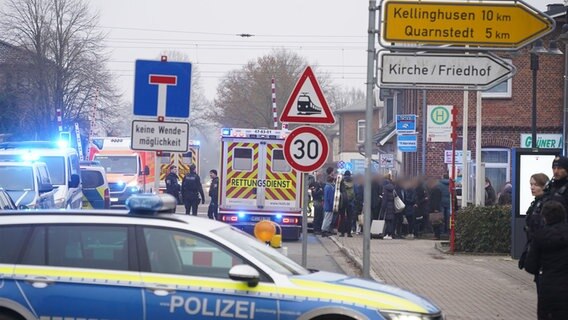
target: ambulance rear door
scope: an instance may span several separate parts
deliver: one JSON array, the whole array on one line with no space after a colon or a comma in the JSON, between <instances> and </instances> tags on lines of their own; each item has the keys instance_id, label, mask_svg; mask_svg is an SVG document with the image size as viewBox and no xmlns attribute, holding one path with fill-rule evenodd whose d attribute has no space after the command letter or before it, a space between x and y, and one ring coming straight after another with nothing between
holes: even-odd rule
<instances>
[{"instance_id":1,"label":"ambulance rear door","mask_svg":"<svg viewBox=\"0 0 568 320\"><path fill-rule=\"evenodd\" d=\"M263 157L265 160L264 167L259 178L262 182L261 195L262 195L261 204L264 209L274 212L282 212L301 211L301 203L299 197L299 173L292 169L284 158L283 144L283 140L271 140L263 143Z\"/></svg>"},{"instance_id":2,"label":"ambulance rear door","mask_svg":"<svg viewBox=\"0 0 568 320\"><path fill-rule=\"evenodd\" d=\"M261 206L258 195L259 189L257 186L259 177L259 167L260 169L259 157L260 141L254 139L232 138L225 138L222 145L224 158L223 169L223 180L220 186L221 201L220 208L235 211L259 210Z\"/></svg>"}]
</instances>

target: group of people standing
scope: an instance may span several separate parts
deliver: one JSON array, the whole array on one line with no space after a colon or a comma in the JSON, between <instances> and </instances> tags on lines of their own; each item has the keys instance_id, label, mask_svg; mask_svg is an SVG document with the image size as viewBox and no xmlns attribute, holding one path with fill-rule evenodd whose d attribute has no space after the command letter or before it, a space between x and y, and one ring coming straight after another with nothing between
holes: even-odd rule
<instances>
[{"instance_id":1,"label":"group of people standing","mask_svg":"<svg viewBox=\"0 0 568 320\"><path fill-rule=\"evenodd\" d=\"M175 197L179 203L183 203L186 211L186 215L197 215L198 211L198 206L205 203L205 197L200 177L196 172L196 166L192 164L190 166L190 172L183 177L181 186L178 180L178 173L176 165L171 165L165 180L166 184L166 193L167 193ZM217 220L218 208L218 196L219 180L217 171L213 168L209 173L211 180L208 194L211 200L208 209L208 215L209 219Z\"/></svg>"},{"instance_id":2,"label":"group of people standing","mask_svg":"<svg viewBox=\"0 0 568 320\"><path fill-rule=\"evenodd\" d=\"M420 237L432 229L435 238L440 239L442 233L448 233L449 226L450 204L449 181L447 176L437 179L404 178L394 181L390 173L383 176L375 175L372 180L371 189L371 220L385 220L384 239L407 238ZM313 228L315 233L327 236L339 233L339 236L352 237L353 232L361 232L363 218L362 213L363 206L364 176L360 175L353 176L350 171L345 171L343 175L338 178L333 167L328 167L325 173L321 173L309 183L309 187L314 205L314 213ZM404 210L395 210L395 197L399 197L405 204ZM436 216L435 220L430 218Z\"/></svg>"},{"instance_id":3,"label":"group of people standing","mask_svg":"<svg viewBox=\"0 0 568 320\"><path fill-rule=\"evenodd\" d=\"M553 177L550 181L546 174L540 173L533 174L530 179L531 194L535 197L527 212L525 229L527 237L527 243L524 251L519 261L519 266L535 276L538 298L538 319L568 319L568 225L566 221L566 214L568 210L568 157L555 157L552 165Z\"/></svg>"}]
</instances>

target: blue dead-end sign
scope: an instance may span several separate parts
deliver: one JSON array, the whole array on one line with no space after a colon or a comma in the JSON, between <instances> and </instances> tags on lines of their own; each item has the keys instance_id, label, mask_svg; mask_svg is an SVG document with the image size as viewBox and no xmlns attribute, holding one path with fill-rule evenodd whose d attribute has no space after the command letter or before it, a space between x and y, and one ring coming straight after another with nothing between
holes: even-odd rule
<instances>
[{"instance_id":1,"label":"blue dead-end sign","mask_svg":"<svg viewBox=\"0 0 568 320\"><path fill-rule=\"evenodd\" d=\"M134 100L133 114L137 116L161 116L173 118L189 118L190 110L192 64L187 62L173 62L141 60L136 60L135 69L135 77Z\"/></svg>"}]
</instances>

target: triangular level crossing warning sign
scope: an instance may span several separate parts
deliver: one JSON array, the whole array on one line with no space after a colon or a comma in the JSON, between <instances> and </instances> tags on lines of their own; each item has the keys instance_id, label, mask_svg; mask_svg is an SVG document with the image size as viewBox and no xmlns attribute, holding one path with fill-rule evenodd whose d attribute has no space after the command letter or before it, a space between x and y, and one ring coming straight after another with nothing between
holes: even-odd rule
<instances>
[{"instance_id":1,"label":"triangular level crossing warning sign","mask_svg":"<svg viewBox=\"0 0 568 320\"><path fill-rule=\"evenodd\" d=\"M296 84L286 104L280 117L280 122L285 123L304 123L309 124L313 123L322 124L335 124L335 119L327 102L323 94L319 84L310 66L308 66Z\"/></svg>"}]
</instances>

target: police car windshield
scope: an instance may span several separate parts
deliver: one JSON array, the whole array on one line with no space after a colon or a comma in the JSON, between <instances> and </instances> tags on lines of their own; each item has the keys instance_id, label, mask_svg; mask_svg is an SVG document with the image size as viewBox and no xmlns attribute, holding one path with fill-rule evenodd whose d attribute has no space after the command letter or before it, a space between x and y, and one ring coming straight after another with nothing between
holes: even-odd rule
<instances>
[{"instance_id":1,"label":"police car windshield","mask_svg":"<svg viewBox=\"0 0 568 320\"><path fill-rule=\"evenodd\" d=\"M135 155L129 156L124 155L120 156L100 155L95 155L94 160L99 161L101 166L105 168L106 173L131 174L133 175L137 173L138 170L137 165L137 159Z\"/></svg>"},{"instance_id":2,"label":"police car windshield","mask_svg":"<svg viewBox=\"0 0 568 320\"><path fill-rule=\"evenodd\" d=\"M225 227L211 231L214 232L213 233L237 246L269 267L276 272L287 275L302 275L309 274L310 272L290 259L269 246L263 244L259 241L251 236L238 229L230 227Z\"/></svg>"},{"instance_id":3,"label":"police car windshield","mask_svg":"<svg viewBox=\"0 0 568 320\"><path fill-rule=\"evenodd\" d=\"M48 169L52 185L66 185L65 170L65 157L61 156L40 156L36 161L44 162ZM4 155L0 155L0 161L22 161L22 154L6 154Z\"/></svg>"},{"instance_id":4,"label":"police car windshield","mask_svg":"<svg viewBox=\"0 0 568 320\"><path fill-rule=\"evenodd\" d=\"M34 190L34 184L32 168L27 166L0 166L0 187L7 191Z\"/></svg>"}]
</instances>

